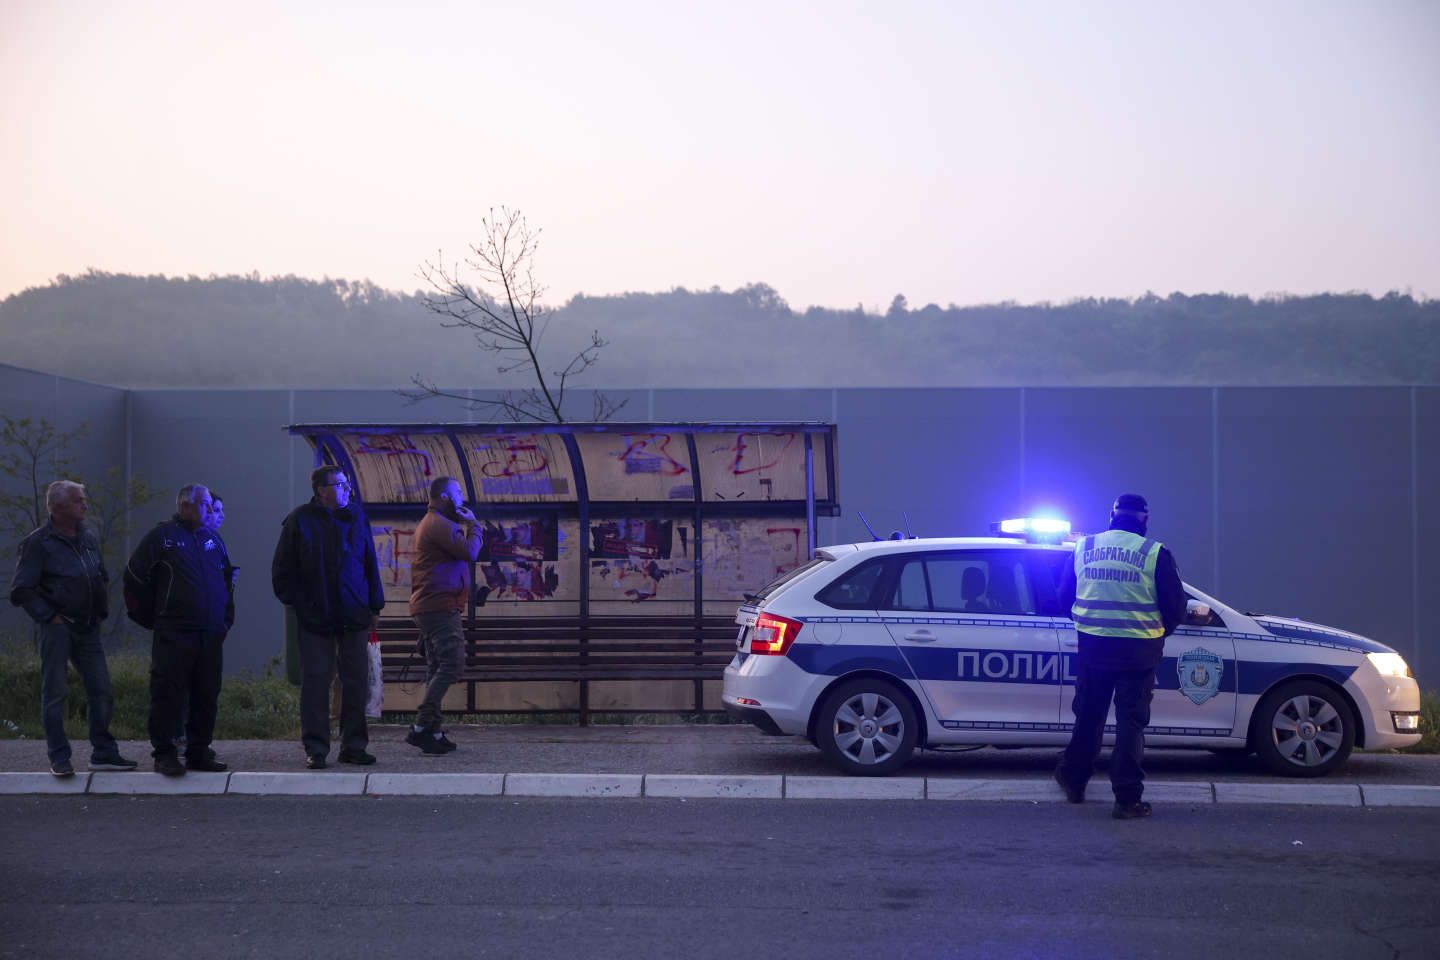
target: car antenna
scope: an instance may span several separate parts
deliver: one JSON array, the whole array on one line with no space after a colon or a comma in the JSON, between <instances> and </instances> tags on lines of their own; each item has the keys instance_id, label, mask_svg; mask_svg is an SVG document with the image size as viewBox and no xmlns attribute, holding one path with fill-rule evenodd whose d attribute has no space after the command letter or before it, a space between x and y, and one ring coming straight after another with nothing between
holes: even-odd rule
<instances>
[{"instance_id":1,"label":"car antenna","mask_svg":"<svg viewBox=\"0 0 1440 960\"><path fill-rule=\"evenodd\" d=\"M871 536L874 541L881 541L881 539L875 532L862 513L857 510L857 515Z\"/></svg>"},{"instance_id":2,"label":"car antenna","mask_svg":"<svg viewBox=\"0 0 1440 960\"><path fill-rule=\"evenodd\" d=\"M904 522L906 534L909 539L917 539L911 530L910 521L908 516L908 512L902 511L902 517Z\"/></svg>"}]
</instances>

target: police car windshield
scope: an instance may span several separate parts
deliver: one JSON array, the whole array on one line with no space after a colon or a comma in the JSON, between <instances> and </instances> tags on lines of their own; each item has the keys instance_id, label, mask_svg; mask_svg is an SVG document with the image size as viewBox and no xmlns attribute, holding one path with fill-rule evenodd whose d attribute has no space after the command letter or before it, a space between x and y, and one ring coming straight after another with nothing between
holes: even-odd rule
<instances>
[{"instance_id":1,"label":"police car windshield","mask_svg":"<svg viewBox=\"0 0 1440 960\"><path fill-rule=\"evenodd\" d=\"M819 566L832 562L832 558L824 555L819 555L814 558L783 574L768 584L756 593L745 593L745 598L752 602L760 602L770 597L788 583Z\"/></svg>"}]
</instances>

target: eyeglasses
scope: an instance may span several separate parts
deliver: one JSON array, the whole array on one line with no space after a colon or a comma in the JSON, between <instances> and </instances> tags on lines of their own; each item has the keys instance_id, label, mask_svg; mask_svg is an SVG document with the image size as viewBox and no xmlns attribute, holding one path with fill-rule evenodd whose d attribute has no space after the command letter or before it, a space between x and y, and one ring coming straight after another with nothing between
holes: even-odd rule
<instances>
[{"instance_id":1,"label":"eyeglasses","mask_svg":"<svg viewBox=\"0 0 1440 960\"><path fill-rule=\"evenodd\" d=\"M347 479L341 478L341 479L327 483L321 484L321 486L332 486L349 490L354 490L353 486Z\"/></svg>"}]
</instances>

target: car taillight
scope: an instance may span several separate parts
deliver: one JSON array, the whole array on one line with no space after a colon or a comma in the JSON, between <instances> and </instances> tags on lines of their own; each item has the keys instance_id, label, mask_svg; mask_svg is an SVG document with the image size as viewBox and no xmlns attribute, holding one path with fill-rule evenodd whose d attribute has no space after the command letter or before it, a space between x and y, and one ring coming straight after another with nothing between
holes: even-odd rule
<instances>
[{"instance_id":1,"label":"car taillight","mask_svg":"<svg viewBox=\"0 0 1440 960\"><path fill-rule=\"evenodd\" d=\"M803 622L770 614L762 613L757 618L751 638L750 653L757 655L785 655L803 626Z\"/></svg>"}]
</instances>

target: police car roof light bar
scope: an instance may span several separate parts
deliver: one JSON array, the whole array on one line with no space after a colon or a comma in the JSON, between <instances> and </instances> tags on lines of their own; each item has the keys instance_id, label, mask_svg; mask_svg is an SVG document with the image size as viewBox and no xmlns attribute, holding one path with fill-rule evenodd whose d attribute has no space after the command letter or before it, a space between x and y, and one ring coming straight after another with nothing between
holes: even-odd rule
<instances>
[{"instance_id":1,"label":"police car roof light bar","mask_svg":"<svg viewBox=\"0 0 1440 960\"><path fill-rule=\"evenodd\" d=\"M1068 521L1056 518L1040 517L1028 517L1007 519L992 523L992 532L1005 536L1021 538L1035 542L1059 543L1071 533L1071 525Z\"/></svg>"}]
</instances>

